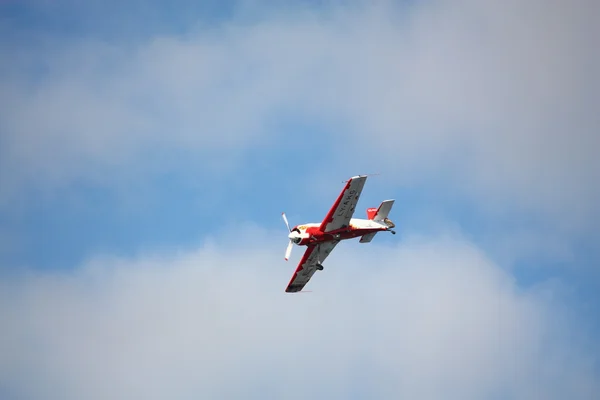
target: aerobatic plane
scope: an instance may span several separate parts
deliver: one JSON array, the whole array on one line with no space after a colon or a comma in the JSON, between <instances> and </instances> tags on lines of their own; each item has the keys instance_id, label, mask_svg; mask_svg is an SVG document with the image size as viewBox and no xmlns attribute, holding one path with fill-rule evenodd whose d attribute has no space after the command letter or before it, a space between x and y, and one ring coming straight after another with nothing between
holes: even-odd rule
<instances>
[{"instance_id":1,"label":"aerobatic plane","mask_svg":"<svg viewBox=\"0 0 600 400\"><path fill-rule=\"evenodd\" d=\"M317 270L323 270L323 262L340 241L360 237L359 243L369 243L379 231L388 231L393 234L397 233L393 229L396 225L387 217L394 203L394 200L384 200L378 208L370 208L366 209L367 219L352 218L367 177L366 175L360 175L349 179L330 210L322 222L297 225L290 229L286 214L281 213L289 232L289 242L285 255L285 261L289 259L294 244L307 247L287 287L285 292L298 292L302 290Z\"/></svg>"}]
</instances>

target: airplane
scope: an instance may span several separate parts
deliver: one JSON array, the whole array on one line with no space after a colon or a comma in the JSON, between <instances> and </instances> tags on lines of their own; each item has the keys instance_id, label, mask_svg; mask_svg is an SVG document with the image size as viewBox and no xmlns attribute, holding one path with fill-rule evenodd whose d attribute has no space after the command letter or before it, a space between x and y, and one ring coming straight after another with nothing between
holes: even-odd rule
<instances>
[{"instance_id":1,"label":"airplane","mask_svg":"<svg viewBox=\"0 0 600 400\"><path fill-rule=\"evenodd\" d=\"M284 211L281 215L288 229L289 242L285 255L285 260L288 261L294 244L300 246L308 246L297 267L285 291L289 293L300 292L309 281L317 270L323 270L323 262L340 241L360 237L359 243L370 243L378 232L387 231L396 234L393 229L396 225L387 217L394 203L394 200L384 200L378 208L370 208L366 209L367 219L353 218L354 212L368 175L359 175L349 179L330 210L322 222L297 225L291 229Z\"/></svg>"}]
</instances>

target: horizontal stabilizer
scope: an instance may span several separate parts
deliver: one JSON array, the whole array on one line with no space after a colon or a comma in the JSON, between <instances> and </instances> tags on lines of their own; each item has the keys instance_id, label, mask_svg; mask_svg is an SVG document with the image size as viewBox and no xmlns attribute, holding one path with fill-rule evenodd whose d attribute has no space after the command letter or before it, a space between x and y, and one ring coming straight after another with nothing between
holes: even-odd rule
<instances>
[{"instance_id":1,"label":"horizontal stabilizer","mask_svg":"<svg viewBox=\"0 0 600 400\"><path fill-rule=\"evenodd\" d=\"M373 232L363 235L359 241L361 243L369 243L374 238L377 233L378 232Z\"/></svg>"},{"instance_id":2,"label":"horizontal stabilizer","mask_svg":"<svg viewBox=\"0 0 600 400\"><path fill-rule=\"evenodd\" d=\"M376 214L373 219L375 221L381 221L387 218L390 212L395 200L386 200L381 203L381 204L378 209Z\"/></svg>"}]
</instances>

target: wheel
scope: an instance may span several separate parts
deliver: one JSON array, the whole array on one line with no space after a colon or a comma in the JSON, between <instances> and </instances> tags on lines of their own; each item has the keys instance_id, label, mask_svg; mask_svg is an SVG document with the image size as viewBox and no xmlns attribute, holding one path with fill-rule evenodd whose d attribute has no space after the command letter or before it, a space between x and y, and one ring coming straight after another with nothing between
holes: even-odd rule
<instances>
[{"instance_id":1,"label":"wheel","mask_svg":"<svg viewBox=\"0 0 600 400\"><path fill-rule=\"evenodd\" d=\"M321 264L317 264L317 269L322 271L324 268Z\"/></svg>"},{"instance_id":2,"label":"wheel","mask_svg":"<svg viewBox=\"0 0 600 400\"><path fill-rule=\"evenodd\" d=\"M391 230L390 231L391 233L395 235L397 233L395 231Z\"/></svg>"}]
</instances>

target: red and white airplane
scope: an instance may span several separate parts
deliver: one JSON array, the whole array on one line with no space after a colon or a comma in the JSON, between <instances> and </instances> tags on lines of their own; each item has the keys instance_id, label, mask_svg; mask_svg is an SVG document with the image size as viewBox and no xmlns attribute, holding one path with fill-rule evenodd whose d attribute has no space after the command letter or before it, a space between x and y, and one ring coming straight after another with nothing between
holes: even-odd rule
<instances>
[{"instance_id":1,"label":"red and white airplane","mask_svg":"<svg viewBox=\"0 0 600 400\"><path fill-rule=\"evenodd\" d=\"M352 218L367 177L366 174L350 178L327 215L321 223L311 223L295 226L291 230L286 215L282 213L285 224L290 232L288 236L290 240L285 255L285 261L289 259L294 244L308 247L303 256L287 287L285 292L298 292L302 290L317 270L323 270L322 263L340 241L360 237L359 243L369 243L379 231L388 231L393 234L397 233L391 229L396 226L387 218L395 200L384 200L378 208L367 208L367 219Z\"/></svg>"}]
</instances>

